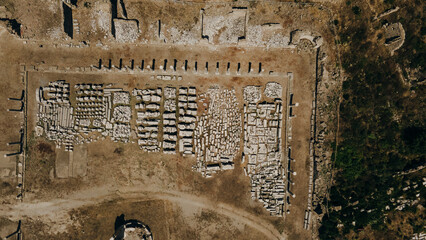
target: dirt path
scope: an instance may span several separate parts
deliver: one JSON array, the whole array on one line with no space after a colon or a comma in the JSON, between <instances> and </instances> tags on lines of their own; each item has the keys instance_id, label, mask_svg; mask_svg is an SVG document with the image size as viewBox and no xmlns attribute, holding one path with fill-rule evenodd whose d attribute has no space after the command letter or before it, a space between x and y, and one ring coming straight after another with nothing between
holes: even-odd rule
<instances>
[{"instance_id":1,"label":"dirt path","mask_svg":"<svg viewBox=\"0 0 426 240\"><path fill-rule=\"evenodd\" d=\"M281 235L271 224L241 209L236 208L227 204L221 203L214 203L206 198L198 197L191 195L186 194L179 192L160 192L158 193L154 193L153 196L155 198L166 200L179 204L188 204L198 208L207 209L228 217L238 222L243 223L248 226L260 232L266 236L270 239L286 239L286 237ZM121 196L126 196L136 194L134 193L126 193ZM134 196L135 198L138 196Z\"/></svg>"},{"instance_id":2,"label":"dirt path","mask_svg":"<svg viewBox=\"0 0 426 240\"><path fill-rule=\"evenodd\" d=\"M268 239L286 239L286 235L281 235L271 224L242 209L238 209L230 205L222 203L216 203L209 200L209 199L175 191L160 192L149 189L141 189L141 187L126 187L111 191L109 186L99 188L86 190L75 193L69 196L65 199L56 199L46 202L26 202L13 205L0 205L0 215L8 217L12 220L18 220L25 216L29 218L55 222L59 224L65 224L69 223L68 212L73 209L102 202L120 197L130 201L135 200L160 199L169 201L178 205L189 205L195 208L207 209L228 217L233 220L244 224L260 232Z\"/></svg>"}]
</instances>

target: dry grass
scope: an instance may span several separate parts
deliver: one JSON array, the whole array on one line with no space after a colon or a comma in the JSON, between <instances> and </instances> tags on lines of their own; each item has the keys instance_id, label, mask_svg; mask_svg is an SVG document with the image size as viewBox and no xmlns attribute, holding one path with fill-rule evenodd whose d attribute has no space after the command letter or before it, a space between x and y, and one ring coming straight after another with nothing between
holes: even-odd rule
<instances>
[{"instance_id":1,"label":"dry grass","mask_svg":"<svg viewBox=\"0 0 426 240\"><path fill-rule=\"evenodd\" d=\"M31 137L28 144L28 154L26 162L25 188L26 196L29 200L34 199L51 199L51 198L63 196L80 188L81 187L82 179L73 178L67 179L54 179L55 161L55 144L42 138Z\"/></svg>"},{"instance_id":2,"label":"dry grass","mask_svg":"<svg viewBox=\"0 0 426 240\"><path fill-rule=\"evenodd\" d=\"M32 137L29 141L28 146L28 155L26 163L26 186L27 190L31 191L40 188L48 186L51 182L50 172L54 170L55 164L55 147L54 143L45 140L41 138L36 138Z\"/></svg>"}]
</instances>

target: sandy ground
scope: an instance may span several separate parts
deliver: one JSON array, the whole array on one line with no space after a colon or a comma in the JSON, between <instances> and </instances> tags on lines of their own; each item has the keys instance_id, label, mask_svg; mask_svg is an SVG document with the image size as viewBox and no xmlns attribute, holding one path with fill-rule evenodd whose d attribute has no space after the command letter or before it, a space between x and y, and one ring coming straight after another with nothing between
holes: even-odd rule
<instances>
[{"instance_id":1,"label":"sandy ground","mask_svg":"<svg viewBox=\"0 0 426 240\"><path fill-rule=\"evenodd\" d=\"M0 211L1 215L15 221L25 217L36 219L40 218L47 219L59 226L64 226L69 219L69 211L80 208L84 206L96 205L104 201L111 201L118 197L125 200L126 202L156 199L166 200L178 205L183 208L190 208L190 212L196 209L204 209L215 212L220 215L227 217L239 223L243 224L260 232L269 239L284 239L286 235L281 235L274 227L274 226L252 214L224 203L215 203L206 198L198 197L180 192L175 191L167 192L160 192L150 191L149 187L138 186L140 187L128 187L117 189L113 189L108 187L84 190L86 191L76 192L64 199L52 199L47 202L22 203L11 206L1 206Z\"/></svg>"},{"instance_id":2,"label":"sandy ground","mask_svg":"<svg viewBox=\"0 0 426 240\"><path fill-rule=\"evenodd\" d=\"M34 100L35 89L39 86L56 79L64 79L72 83L83 82L114 82L127 85L129 89L133 87L152 85L149 79L150 73L131 74L120 72L108 73L96 71L88 74L76 73L50 72L47 67L38 67L38 71L28 71L28 129L34 129L35 113L36 106ZM141 173L132 167L126 158L114 164L119 171L117 175L111 175L111 164L105 164L105 160L113 161L114 155L109 155L104 149L115 150L117 144L111 143L109 148L106 142L92 143L93 147L89 147L89 154L88 158L89 164L87 181L91 181L89 185L102 183L110 177L110 182L130 184L141 181L145 182L144 178L137 177ZM298 82L302 82L300 91L295 89L295 94L311 96L311 88L307 87L312 78L312 60L309 54L301 55L293 55L294 58L284 58L280 64L281 54L290 55L292 50L284 50L289 53L272 52L264 62L270 64L263 64L264 68L271 67L276 72L280 73L293 71ZM254 84L264 84L270 80L281 82L285 87L286 81L278 76L251 76L247 74L239 76L192 74L187 73L183 76L184 80L177 85L196 85L202 89L206 89L213 84L236 88L241 100L242 86ZM218 214L232 219L258 231L269 239L285 238L285 235L281 236L271 223L259 222L262 218L268 218L267 213L263 212L264 217L248 217L246 212L239 213L237 208L223 208L204 203L204 201L190 202L186 199L169 196L166 200L189 206L211 210ZM59 215L43 215L48 210L53 213L52 208L59 204L58 207L64 204L66 209L70 210L88 204L88 202L76 200L62 203L48 200L40 205L32 205L37 198L50 199L55 196L46 189L38 189L27 193L28 205L17 205L16 207L21 210L17 216L30 214L32 208L43 216L42 219L50 219L59 222L67 222L67 218L63 218ZM306 195L307 178L303 178L303 172L307 170L296 167L296 171L300 172L301 178L295 180L302 191L297 193L297 199L292 201L291 214L287 219L293 224L284 224L285 232L299 232L297 236L309 237L309 232L302 229L304 210L308 201L302 196ZM31 54L36 60L31 62L43 62L48 66L50 61L55 62L49 56L53 55L56 59L64 59L56 65L65 66L69 63L76 64L72 59L85 59L86 51L77 51L71 55L58 51L54 48L44 47L35 49L36 53ZM168 175L169 170L163 172L158 169L148 170L153 176L149 182L161 182L155 186L160 188L167 186L166 190L181 183L185 186L185 191L194 187L193 184L184 183L189 179L183 179ZM260 49L236 50L243 51L252 58L259 58ZM90 66L96 59L78 61L79 66ZM308 138L305 131L305 137L300 140L306 148ZM161 55L161 48L152 51L152 55ZM53 185L54 188L67 186L66 179L65 182L58 185ZM98 48L98 56L109 52ZM136 58L138 50L128 49ZM204 53L203 59L216 59ZM306 72L307 66L311 66L311 72ZM102 148L96 150L95 146L101 144ZM213 56L220 51L210 51ZM127 164L116 164L123 161L127 161ZM77 185L72 188L79 189L81 185ZM113 52L121 52L120 47ZM145 154L148 159L153 157ZM134 164L139 164L136 158ZM189 169L191 164L185 164ZM304 66L299 69L295 66ZM310 98L305 100L310 103ZM169 50L163 54L169 54ZM26 58L27 67L29 61ZM43 192L47 192L43 198ZM307 130L309 125L305 125ZM305 154L309 151L305 149ZM189 207L184 207L183 211ZM145 52L144 56L149 55ZM159 83L162 85L167 83ZM247 177L244 181L248 181ZM233 65L236 65L234 60Z\"/></svg>"}]
</instances>

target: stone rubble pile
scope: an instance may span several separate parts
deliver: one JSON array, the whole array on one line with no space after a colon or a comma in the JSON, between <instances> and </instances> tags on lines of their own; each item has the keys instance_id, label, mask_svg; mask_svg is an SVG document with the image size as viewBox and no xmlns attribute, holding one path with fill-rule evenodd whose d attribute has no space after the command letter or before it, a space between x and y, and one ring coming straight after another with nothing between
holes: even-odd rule
<instances>
[{"instance_id":1,"label":"stone rubble pile","mask_svg":"<svg viewBox=\"0 0 426 240\"><path fill-rule=\"evenodd\" d=\"M112 138L113 140L118 141L127 142L129 141L130 131L130 126L129 124L121 123L115 123L113 127Z\"/></svg>"},{"instance_id":2,"label":"stone rubble pile","mask_svg":"<svg viewBox=\"0 0 426 240\"><path fill-rule=\"evenodd\" d=\"M119 141L128 142L130 137L130 123L131 116L130 97L129 93L124 91L120 88L104 88L103 84L82 83L74 85L75 93L75 101L74 106L71 105L70 98L70 85L63 80L51 82L47 86L39 88L36 93L39 110L37 114L37 129L41 129L46 135L47 139L55 141L58 148L64 145L66 151L73 151L74 144L80 144L87 143L100 138L100 136L94 137L89 134L95 132L101 133L103 137L109 136L115 141Z\"/></svg>"},{"instance_id":3,"label":"stone rubble pile","mask_svg":"<svg viewBox=\"0 0 426 240\"><path fill-rule=\"evenodd\" d=\"M131 129L130 125L131 113L132 113L130 105L130 93L126 91L122 91L117 89L119 91L113 91L112 94L113 111L112 118L113 125L112 138L114 141L129 142Z\"/></svg>"},{"instance_id":4,"label":"stone rubble pile","mask_svg":"<svg viewBox=\"0 0 426 240\"><path fill-rule=\"evenodd\" d=\"M273 82L268 82L265 87L264 93L266 97L273 98L282 98L282 87L279 83Z\"/></svg>"},{"instance_id":5,"label":"stone rubble pile","mask_svg":"<svg viewBox=\"0 0 426 240\"><path fill-rule=\"evenodd\" d=\"M84 83L75 85L75 107L71 105L69 84L64 81L51 82L47 87L42 87L36 92L39 107L37 128L42 128L48 139L56 141L58 146L65 145L67 150L73 151L73 145L85 143L110 136L113 141L129 142L133 126L141 149L147 152L161 152L174 155L178 152L184 156L196 156L197 162L193 168L207 178L219 171L233 169L235 158L239 154L242 132L244 137L242 161L246 166L243 171L250 177L252 198L262 202L271 215L282 216L284 211L284 201L286 192L285 171L283 164L282 137L283 125L282 86L274 81L266 84L262 97L262 86L246 86L243 91L244 105L243 122L235 89L225 89L218 87L212 87L205 93L197 95L196 87L162 87L139 89L134 89L131 94L121 88L106 88L101 84ZM135 121L131 120L134 103Z\"/></svg>"},{"instance_id":6,"label":"stone rubble pile","mask_svg":"<svg viewBox=\"0 0 426 240\"><path fill-rule=\"evenodd\" d=\"M209 42L213 42L217 41L221 44L229 44L238 43L240 39L245 39L245 33L246 21L247 9L229 9L228 11L220 9L216 8L210 9L202 9L202 37L208 39ZM222 10L224 12L219 12Z\"/></svg>"},{"instance_id":7,"label":"stone rubble pile","mask_svg":"<svg viewBox=\"0 0 426 240\"><path fill-rule=\"evenodd\" d=\"M244 89L243 95L244 99L247 103L254 103L254 104L260 101L261 97L261 91L259 86L246 86Z\"/></svg>"},{"instance_id":8,"label":"stone rubble pile","mask_svg":"<svg viewBox=\"0 0 426 240\"><path fill-rule=\"evenodd\" d=\"M276 98L272 101L259 102L261 98L261 91L259 86L247 86L244 89L244 154L243 161L248 161L247 166L244 170L251 179L251 189L252 198L263 202L265 208L274 216L282 216L284 211L285 187L285 171L282 165L283 158L281 145L282 137L282 124L283 112L282 99ZM277 92L275 89L271 89L271 85L269 85L269 90ZM282 87L279 85L275 85L276 88Z\"/></svg>"},{"instance_id":9,"label":"stone rubble pile","mask_svg":"<svg viewBox=\"0 0 426 240\"><path fill-rule=\"evenodd\" d=\"M167 154L176 154L177 138L177 111L176 113L177 107L177 92L176 88L172 87L165 87L164 90L164 99L165 97L164 103L163 126L163 152Z\"/></svg>"},{"instance_id":10,"label":"stone rubble pile","mask_svg":"<svg viewBox=\"0 0 426 240\"><path fill-rule=\"evenodd\" d=\"M87 134L94 131L103 132L103 125L107 122L104 120L107 110L108 112L105 96L104 98L103 84L77 84L74 86L76 97L75 96L77 108L76 106L75 111L75 129L79 132ZM88 141L84 136L76 138L76 143L81 144Z\"/></svg>"},{"instance_id":11,"label":"stone rubble pile","mask_svg":"<svg viewBox=\"0 0 426 240\"><path fill-rule=\"evenodd\" d=\"M136 118L137 129L138 143L141 149L148 152L160 152L161 148L161 142L159 136L159 131L161 120L162 122L160 109L162 98L162 88L150 88L148 89L142 89L144 90L136 89L133 90L133 96L136 96L136 101L135 108L137 112L137 120Z\"/></svg>"},{"instance_id":12,"label":"stone rubble pile","mask_svg":"<svg viewBox=\"0 0 426 240\"><path fill-rule=\"evenodd\" d=\"M113 103L116 104L123 104L127 105L130 104L130 94L128 92L124 91L116 91L118 92L114 92L113 99Z\"/></svg>"},{"instance_id":13,"label":"stone rubble pile","mask_svg":"<svg viewBox=\"0 0 426 240\"><path fill-rule=\"evenodd\" d=\"M48 140L56 141L58 147L64 145L66 150L73 150L73 139L76 132L74 128L74 110L69 101L70 92L70 88L69 84L62 80L51 82L45 87L40 87L36 92L36 99L38 103L38 109L37 118L45 132Z\"/></svg>"},{"instance_id":14,"label":"stone rubble pile","mask_svg":"<svg viewBox=\"0 0 426 240\"><path fill-rule=\"evenodd\" d=\"M114 120L118 122L120 122L129 123L131 118L131 110L130 106L118 106L114 108L113 117Z\"/></svg>"},{"instance_id":15,"label":"stone rubble pile","mask_svg":"<svg viewBox=\"0 0 426 240\"><path fill-rule=\"evenodd\" d=\"M196 91L196 87L180 87L178 93L178 125L179 147L179 151L184 155L194 155L194 133L198 106L196 100L197 100Z\"/></svg>"},{"instance_id":16,"label":"stone rubble pile","mask_svg":"<svg viewBox=\"0 0 426 240\"><path fill-rule=\"evenodd\" d=\"M310 225L311 216L311 212L313 211L312 207L312 203L314 194L314 162L316 157L314 148L315 146L315 136L316 104L316 100L315 102L316 95L314 91L313 95L314 100L312 102L312 112L310 122L310 137L311 135L309 146L309 178L308 197L308 201L305 219L304 222L304 228L307 229Z\"/></svg>"},{"instance_id":17,"label":"stone rubble pile","mask_svg":"<svg viewBox=\"0 0 426 240\"><path fill-rule=\"evenodd\" d=\"M197 117L197 124L195 138L196 145L195 147L196 151L197 163L195 167L196 171L201 172L204 177L210 177L219 170L228 170L234 168L234 158L240 149L241 123L241 115L239 109L239 105L235 93L235 89L230 90L215 88L211 88L204 94L200 94L199 101L206 109L201 116Z\"/></svg>"}]
</instances>

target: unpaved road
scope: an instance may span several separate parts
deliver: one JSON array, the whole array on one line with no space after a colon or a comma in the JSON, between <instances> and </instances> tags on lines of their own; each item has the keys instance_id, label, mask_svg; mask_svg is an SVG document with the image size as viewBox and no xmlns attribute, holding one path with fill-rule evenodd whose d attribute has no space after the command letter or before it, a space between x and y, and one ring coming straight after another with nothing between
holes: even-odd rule
<instances>
[{"instance_id":1,"label":"unpaved road","mask_svg":"<svg viewBox=\"0 0 426 240\"><path fill-rule=\"evenodd\" d=\"M73 209L89 205L100 203L106 200L110 200L119 197L131 201L155 199L167 200L178 205L189 205L199 209L206 209L228 217L233 220L244 224L260 232L268 239L286 239L286 236L279 233L273 225L246 211L224 203L215 203L206 198L175 191L164 191L160 192L149 189L141 189L141 187L126 187L111 191L111 188L103 187L101 188L91 189L80 191L66 197L66 199L54 199L50 201L42 202L25 202L12 205L0 205L0 216L8 217L13 220L18 220L25 216L34 219L43 219L61 224L62 223L66 224L68 220L68 212Z\"/></svg>"}]
</instances>

